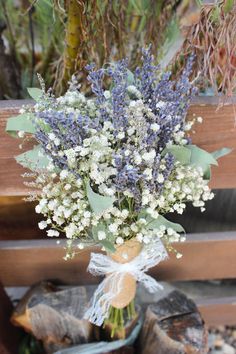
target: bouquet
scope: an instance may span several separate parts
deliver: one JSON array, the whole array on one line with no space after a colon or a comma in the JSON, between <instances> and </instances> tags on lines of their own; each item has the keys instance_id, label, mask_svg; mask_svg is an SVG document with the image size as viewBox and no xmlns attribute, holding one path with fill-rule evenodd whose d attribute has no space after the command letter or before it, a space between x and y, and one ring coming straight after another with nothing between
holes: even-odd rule
<instances>
[{"instance_id":1,"label":"bouquet","mask_svg":"<svg viewBox=\"0 0 236 354\"><path fill-rule=\"evenodd\" d=\"M18 162L33 172L25 175L34 179L27 184L33 188L28 200L37 201L36 212L42 214L42 219L39 223L39 229L45 229L48 237L57 237L61 234L65 235L67 242L65 260L75 257L84 248L90 246L98 246L106 253L92 253L88 269L92 274L106 276L95 292L85 317L93 323L100 326L107 323L112 325L112 333L123 329L124 315L132 318L136 316L134 302L137 281L141 282L149 291L154 292L162 287L145 272L167 257L168 252L175 252L178 259L182 256L173 247L173 243L185 241L184 227L171 221L164 215L174 213L182 214L188 202L204 211L206 202L214 197L208 186L210 175L210 166L217 164L217 158L229 152L227 148L210 154L191 143L190 133L194 124L203 120L200 116L190 121L185 119L191 100L198 91L189 79L194 59L191 55L181 76L177 81L172 81L170 72L162 72L159 67L154 65L150 47L142 52L142 66L137 68L134 73L128 70L127 59L109 65L105 68L96 69L94 65L87 65L88 81L92 87L89 95L83 94L75 78L71 80L68 91L61 97L56 98L49 89L47 93L41 78L42 90L29 88L29 93L37 101L33 107L23 107L20 116L8 119L7 131L12 132L18 131L18 136L25 141L34 138L37 142L33 149L15 157Z\"/></svg>"}]
</instances>

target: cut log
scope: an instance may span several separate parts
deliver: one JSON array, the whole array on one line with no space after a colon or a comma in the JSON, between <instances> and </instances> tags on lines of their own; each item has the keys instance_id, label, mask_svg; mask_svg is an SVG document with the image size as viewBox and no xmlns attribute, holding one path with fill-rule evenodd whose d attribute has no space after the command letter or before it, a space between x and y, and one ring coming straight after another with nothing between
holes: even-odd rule
<instances>
[{"instance_id":1,"label":"cut log","mask_svg":"<svg viewBox=\"0 0 236 354\"><path fill-rule=\"evenodd\" d=\"M86 343L91 341L93 337L93 329L90 323L83 319L84 313L88 305L88 298L86 288L84 287L69 288L65 290L56 291L52 284L44 282L30 290L22 300L16 309L11 320L16 324L23 326L26 330L31 332L36 338L42 341L47 352L51 353L61 349L72 345Z\"/></svg>"},{"instance_id":2,"label":"cut log","mask_svg":"<svg viewBox=\"0 0 236 354\"><path fill-rule=\"evenodd\" d=\"M0 284L0 353L3 354L17 354L18 352L18 345L19 345L22 334L21 330L13 326L10 321L10 317L13 310L13 306L3 287L1 283Z\"/></svg>"},{"instance_id":3,"label":"cut log","mask_svg":"<svg viewBox=\"0 0 236 354\"><path fill-rule=\"evenodd\" d=\"M42 281L29 289L20 301L14 310L14 311L11 317L11 321L14 325L18 326L23 327L25 331L33 333L32 332L32 325L31 327L30 319L27 313L27 310L28 304L31 299L34 295L41 296L39 295L50 293L55 291L58 289L50 282L46 281Z\"/></svg>"},{"instance_id":4,"label":"cut log","mask_svg":"<svg viewBox=\"0 0 236 354\"><path fill-rule=\"evenodd\" d=\"M143 354L202 354L207 353L207 330L194 302L186 297L184 294L178 291L174 290L156 303L149 305L146 311L144 323L137 344L137 354Z\"/></svg>"}]
</instances>

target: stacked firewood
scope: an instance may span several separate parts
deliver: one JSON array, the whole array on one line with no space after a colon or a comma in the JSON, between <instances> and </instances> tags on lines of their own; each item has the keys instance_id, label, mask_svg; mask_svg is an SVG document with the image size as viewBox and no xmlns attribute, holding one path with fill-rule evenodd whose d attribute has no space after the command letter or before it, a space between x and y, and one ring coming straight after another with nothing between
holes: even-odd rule
<instances>
[{"instance_id":1,"label":"stacked firewood","mask_svg":"<svg viewBox=\"0 0 236 354\"><path fill-rule=\"evenodd\" d=\"M89 348L82 345L90 342L93 347L97 343L101 349L95 353L111 353L108 349L111 344L109 336L105 329L94 326L82 318L87 307L94 288L81 286L75 287L58 288L54 284L45 281L32 287L19 302L13 313L11 320L13 324L22 328L43 343L45 353L90 353ZM177 354L188 353L207 353L207 332L201 316L192 300L188 299L184 294L177 290L169 291L163 292L162 298L155 303L143 305L140 311L139 323L143 321L141 330L134 340L126 342L126 346L112 351L112 353L143 354L173 353ZM127 320L125 325L128 338L132 336L138 321ZM120 338L112 338L116 346L115 340ZM74 345L76 350L71 349Z\"/></svg>"}]
</instances>

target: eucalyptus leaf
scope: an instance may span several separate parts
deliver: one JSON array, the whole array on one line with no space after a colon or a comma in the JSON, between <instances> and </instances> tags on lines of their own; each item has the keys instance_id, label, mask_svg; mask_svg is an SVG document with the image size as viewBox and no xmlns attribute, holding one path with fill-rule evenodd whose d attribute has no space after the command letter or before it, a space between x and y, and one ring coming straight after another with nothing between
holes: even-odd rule
<instances>
[{"instance_id":1,"label":"eucalyptus leaf","mask_svg":"<svg viewBox=\"0 0 236 354\"><path fill-rule=\"evenodd\" d=\"M111 252L111 253L115 252L114 242L114 238L110 231L109 231L107 226L105 223L101 222L97 225L92 227L92 231L93 239L97 242L98 242L104 247L107 252ZM99 240L98 237L98 232L101 231L105 232L106 236L106 239L102 240Z\"/></svg>"},{"instance_id":2,"label":"eucalyptus leaf","mask_svg":"<svg viewBox=\"0 0 236 354\"><path fill-rule=\"evenodd\" d=\"M208 179L207 177L209 174L209 169L210 165L218 165L217 161L216 160L212 154L194 145L187 145L187 147L191 152L191 159L190 163L192 166L201 167L203 171L204 177L204 178Z\"/></svg>"},{"instance_id":3,"label":"eucalyptus leaf","mask_svg":"<svg viewBox=\"0 0 236 354\"><path fill-rule=\"evenodd\" d=\"M127 81L128 85L132 85L134 82L134 75L128 68L127 71Z\"/></svg>"},{"instance_id":4,"label":"eucalyptus leaf","mask_svg":"<svg viewBox=\"0 0 236 354\"><path fill-rule=\"evenodd\" d=\"M187 148L184 146L172 145L172 146L165 148L162 154L163 155L168 154L166 153L171 153L175 158L177 160L183 165L188 165L190 164L191 156L191 151Z\"/></svg>"},{"instance_id":5,"label":"eucalyptus leaf","mask_svg":"<svg viewBox=\"0 0 236 354\"><path fill-rule=\"evenodd\" d=\"M179 28L179 25L176 19L175 15L169 23L166 30L165 36L166 40L163 46L162 51L162 57L160 61L160 68L162 69L166 69L173 59L178 51L180 50L183 44L184 40L184 38Z\"/></svg>"},{"instance_id":6,"label":"eucalyptus leaf","mask_svg":"<svg viewBox=\"0 0 236 354\"><path fill-rule=\"evenodd\" d=\"M100 243L105 249L108 253L114 253L116 250L116 248L115 248L113 243L108 240L102 240L98 242L100 242Z\"/></svg>"},{"instance_id":7,"label":"eucalyptus leaf","mask_svg":"<svg viewBox=\"0 0 236 354\"><path fill-rule=\"evenodd\" d=\"M211 177L211 169L209 165L204 174L204 179L210 181Z\"/></svg>"},{"instance_id":8,"label":"eucalyptus leaf","mask_svg":"<svg viewBox=\"0 0 236 354\"><path fill-rule=\"evenodd\" d=\"M233 150L229 148L223 148L218 150L217 150L212 153L211 153L214 158L217 159L222 157L228 154Z\"/></svg>"},{"instance_id":9,"label":"eucalyptus leaf","mask_svg":"<svg viewBox=\"0 0 236 354\"><path fill-rule=\"evenodd\" d=\"M17 132L20 131L25 131L23 132L34 134L35 132L35 128L32 122L34 115L30 113L25 113L17 116L11 117L7 120L6 128L6 132L11 135L15 137L17 137Z\"/></svg>"},{"instance_id":10,"label":"eucalyptus leaf","mask_svg":"<svg viewBox=\"0 0 236 354\"><path fill-rule=\"evenodd\" d=\"M115 198L113 197L103 196L94 192L91 187L88 181L86 184L86 189L87 195L91 208L95 214L99 214L112 207L115 200Z\"/></svg>"},{"instance_id":11,"label":"eucalyptus leaf","mask_svg":"<svg viewBox=\"0 0 236 354\"><path fill-rule=\"evenodd\" d=\"M145 226L149 229L159 229L162 225L166 227L167 228L171 228L177 232L180 233L182 232L185 233L185 231L183 227L180 224L174 223L166 219L164 216L160 215L159 215L157 219L152 218L146 211L147 210L140 211L139 218L144 218L147 222L147 226Z\"/></svg>"},{"instance_id":12,"label":"eucalyptus leaf","mask_svg":"<svg viewBox=\"0 0 236 354\"><path fill-rule=\"evenodd\" d=\"M171 228L177 232L182 233L180 232L185 232L184 228L179 224L171 222L161 215L159 215L157 219L152 219L154 220L150 222L147 227L150 229L159 229L161 225L163 225L167 228Z\"/></svg>"},{"instance_id":13,"label":"eucalyptus leaf","mask_svg":"<svg viewBox=\"0 0 236 354\"><path fill-rule=\"evenodd\" d=\"M43 91L41 89L37 88L27 88L28 93L36 102L39 101L43 94Z\"/></svg>"},{"instance_id":14,"label":"eucalyptus leaf","mask_svg":"<svg viewBox=\"0 0 236 354\"><path fill-rule=\"evenodd\" d=\"M40 169L45 169L49 163L49 159L48 158L45 154L39 144L32 149L15 157L16 161L23 166L23 167L28 168L33 171L42 170Z\"/></svg>"},{"instance_id":15,"label":"eucalyptus leaf","mask_svg":"<svg viewBox=\"0 0 236 354\"><path fill-rule=\"evenodd\" d=\"M217 159L226 155L232 151L231 149L227 148L223 148L212 153L208 153L208 152L194 145L187 145L188 148L191 152L191 162L190 160L191 165L197 166L202 168L204 175L204 179L209 180L210 180L211 176L211 171L210 166L213 165L218 165Z\"/></svg>"},{"instance_id":16,"label":"eucalyptus leaf","mask_svg":"<svg viewBox=\"0 0 236 354\"><path fill-rule=\"evenodd\" d=\"M105 231L103 232L107 233L107 227L105 223L101 222L96 225L92 227L92 234L93 238L95 241L99 241L98 238L98 232L101 231Z\"/></svg>"}]
</instances>

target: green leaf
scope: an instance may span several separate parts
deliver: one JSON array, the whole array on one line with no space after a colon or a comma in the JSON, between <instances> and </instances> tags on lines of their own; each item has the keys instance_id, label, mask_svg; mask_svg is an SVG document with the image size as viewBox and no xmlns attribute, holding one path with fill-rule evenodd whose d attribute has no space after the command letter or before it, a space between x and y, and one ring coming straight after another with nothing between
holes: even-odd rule
<instances>
[{"instance_id":1,"label":"green leaf","mask_svg":"<svg viewBox=\"0 0 236 354\"><path fill-rule=\"evenodd\" d=\"M201 0L196 0L197 5L200 7L203 5L203 1Z\"/></svg>"},{"instance_id":2,"label":"green leaf","mask_svg":"<svg viewBox=\"0 0 236 354\"><path fill-rule=\"evenodd\" d=\"M95 227L94 225L92 228L92 231L93 239L96 241L100 242L98 238L98 232L100 231L104 231L107 235L107 230L108 232L106 224L103 222L98 223Z\"/></svg>"},{"instance_id":3,"label":"green leaf","mask_svg":"<svg viewBox=\"0 0 236 354\"><path fill-rule=\"evenodd\" d=\"M87 195L91 208L94 212L95 214L99 214L112 207L115 200L115 198L113 197L103 196L98 194L93 191L88 181L86 184L86 189Z\"/></svg>"},{"instance_id":4,"label":"green leaf","mask_svg":"<svg viewBox=\"0 0 236 354\"><path fill-rule=\"evenodd\" d=\"M166 219L164 216L160 215L159 215L157 219L152 218L146 211L147 210L140 211L139 218L144 218L147 222L148 223L146 227L149 229L158 229L163 225L167 228L171 228L177 232L179 233L184 232L185 234L185 231L183 227L180 224L174 223Z\"/></svg>"},{"instance_id":5,"label":"green leaf","mask_svg":"<svg viewBox=\"0 0 236 354\"><path fill-rule=\"evenodd\" d=\"M194 145L187 145L188 149L190 149L191 153L191 165L197 166L202 168L204 175L204 179L209 180L210 180L211 176L211 172L210 165L218 165L217 159L231 152L232 150L228 148L223 148L212 153L208 153L208 152Z\"/></svg>"},{"instance_id":6,"label":"green leaf","mask_svg":"<svg viewBox=\"0 0 236 354\"><path fill-rule=\"evenodd\" d=\"M105 248L106 251L110 253L114 253L116 250L116 248L115 248L113 243L110 241L106 240L102 240L100 241L99 241L101 245Z\"/></svg>"},{"instance_id":7,"label":"green leaf","mask_svg":"<svg viewBox=\"0 0 236 354\"><path fill-rule=\"evenodd\" d=\"M210 154L216 159L220 158L230 153L231 151L232 153L232 149L228 148L224 148L217 150L214 152Z\"/></svg>"},{"instance_id":8,"label":"green leaf","mask_svg":"<svg viewBox=\"0 0 236 354\"><path fill-rule=\"evenodd\" d=\"M39 101L39 100L42 96L43 95L43 91L41 89L37 88L27 88L27 90L31 98L32 97L35 101Z\"/></svg>"},{"instance_id":9,"label":"green leaf","mask_svg":"<svg viewBox=\"0 0 236 354\"><path fill-rule=\"evenodd\" d=\"M127 71L127 83L128 85L132 85L134 82L134 75L128 68Z\"/></svg>"},{"instance_id":10,"label":"green leaf","mask_svg":"<svg viewBox=\"0 0 236 354\"><path fill-rule=\"evenodd\" d=\"M15 137L17 137L17 131L25 131L23 132L34 134L35 132L35 128L32 122L34 115L30 113L25 113L17 116L11 117L7 120L6 131L9 134Z\"/></svg>"},{"instance_id":11,"label":"green leaf","mask_svg":"<svg viewBox=\"0 0 236 354\"><path fill-rule=\"evenodd\" d=\"M33 171L36 171L41 169L45 169L49 163L49 159L48 158L44 153L40 145L36 145L33 149L26 152L15 157L16 161L23 166L23 167L28 168Z\"/></svg>"},{"instance_id":12,"label":"green leaf","mask_svg":"<svg viewBox=\"0 0 236 354\"><path fill-rule=\"evenodd\" d=\"M187 145L187 147L191 152L191 157L190 164L197 167L201 167L205 176L205 172L206 174L208 170L210 165L218 165L218 164L216 160L212 154L194 145Z\"/></svg>"},{"instance_id":13,"label":"green leaf","mask_svg":"<svg viewBox=\"0 0 236 354\"><path fill-rule=\"evenodd\" d=\"M95 241L100 243L106 250L108 252L115 252L114 242L112 242L112 238L114 239L113 235L111 233L108 229L106 224L102 222L101 222L97 225L92 227L92 234ZM99 240L98 237L98 232L101 231L102 231L106 233L106 236L107 238L103 240Z\"/></svg>"},{"instance_id":14,"label":"green leaf","mask_svg":"<svg viewBox=\"0 0 236 354\"><path fill-rule=\"evenodd\" d=\"M216 4L213 8L210 15L211 15L211 20L212 22L216 22L216 23L220 21L220 8L218 4Z\"/></svg>"},{"instance_id":15,"label":"green leaf","mask_svg":"<svg viewBox=\"0 0 236 354\"><path fill-rule=\"evenodd\" d=\"M178 160L181 164L186 165L190 164L191 155L191 151L189 149L184 146L172 145L171 147L165 148L162 154L163 155L170 153L174 156L176 160Z\"/></svg>"},{"instance_id":16,"label":"green leaf","mask_svg":"<svg viewBox=\"0 0 236 354\"><path fill-rule=\"evenodd\" d=\"M152 219L154 220L150 222L147 227L150 229L159 229L161 225L163 225L167 228L171 228L177 232L185 232L184 228L179 224L171 222L161 215L159 215L157 219Z\"/></svg>"},{"instance_id":17,"label":"green leaf","mask_svg":"<svg viewBox=\"0 0 236 354\"><path fill-rule=\"evenodd\" d=\"M181 48L183 44L184 40L184 38L180 30L180 27L176 17L176 15L174 15L167 25L164 36L166 39L162 47L162 53L161 57L160 64L161 69L166 69L168 65L169 65L176 54Z\"/></svg>"},{"instance_id":18,"label":"green leaf","mask_svg":"<svg viewBox=\"0 0 236 354\"><path fill-rule=\"evenodd\" d=\"M232 9L234 4L234 0L226 0L224 5L223 7L224 11L226 14L230 12Z\"/></svg>"},{"instance_id":19,"label":"green leaf","mask_svg":"<svg viewBox=\"0 0 236 354\"><path fill-rule=\"evenodd\" d=\"M211 169L209 165L204 174L204 179L210 181L211 177Z\"/></svg>"}]
</instances>

